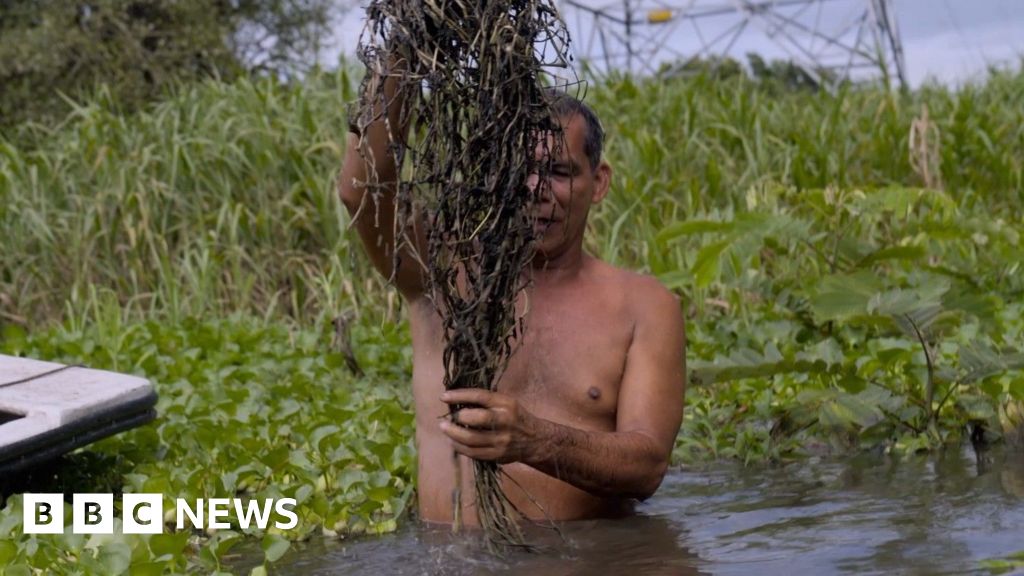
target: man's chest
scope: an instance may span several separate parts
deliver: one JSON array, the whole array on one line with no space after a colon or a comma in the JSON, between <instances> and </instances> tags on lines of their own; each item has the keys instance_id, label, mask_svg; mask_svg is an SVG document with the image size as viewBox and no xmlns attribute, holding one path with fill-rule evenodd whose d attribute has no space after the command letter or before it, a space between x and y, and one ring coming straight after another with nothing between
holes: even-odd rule
<instances>
[{"instance_id":1,"label":"man's chest","mask_svg":"<svg viewBox=\"0 0 1024 576\"><path fill-rule=\"evenodd\" d=\"M500 391L515 395L532 412L539 416L567 424L607 425L613 430L619 389L632 336L632 322L620 307L596 298L552 299L534 304L524 316L525 329L498 385Z\"/></svg>"}]
</instances>

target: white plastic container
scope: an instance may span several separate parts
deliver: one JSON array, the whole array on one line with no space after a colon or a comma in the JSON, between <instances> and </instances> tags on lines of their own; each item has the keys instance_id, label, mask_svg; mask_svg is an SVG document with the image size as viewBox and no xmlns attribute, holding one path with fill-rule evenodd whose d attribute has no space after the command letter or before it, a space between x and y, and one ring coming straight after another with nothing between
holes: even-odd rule
<instances>
[{"instance_id":1,"label":"white plastic container","mask_svg":"<svg viewBox=\"0 0 1024 576\"><path fill-rule=\"evenodd\" d=\"M144 424L155 417L156 395L150 382L144 378L111 372L30 359L0 355L0 473L15 472L124 430Z\"/></svg>"}]
</instances>

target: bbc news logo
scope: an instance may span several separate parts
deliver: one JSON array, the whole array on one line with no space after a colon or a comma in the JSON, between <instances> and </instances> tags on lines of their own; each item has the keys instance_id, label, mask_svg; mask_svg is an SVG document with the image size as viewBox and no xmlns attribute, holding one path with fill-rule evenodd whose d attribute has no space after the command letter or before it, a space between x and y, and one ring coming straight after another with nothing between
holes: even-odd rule
<instances>
[{"instance_id":1,"label":"bbc news logo","mask_svg":"<svg viewBox=\"0 0 1024 576\"><path fill-rule=\"evenodd\" d=\"M296 528L299 519L294 511L297 502L293 498L250 500L222 498L198 499L194 501L178 498L174 504L176 530L184 530L187 523L198 529L229 529L233 526L227 520L232 510L242 530L254 526L266 530L274 517L273 527L284 530ZM121 497L122 509L121 531L125 534L161 534L164 529L164 495L152 493L126 494ZM71 513L72 532L78 534L113 534L116 513L113 494L74 494ZM65 529L64 495L59 493L25 493L23 501L23 525L25 534L63 534Z\"/></svg>"}]
</instances>

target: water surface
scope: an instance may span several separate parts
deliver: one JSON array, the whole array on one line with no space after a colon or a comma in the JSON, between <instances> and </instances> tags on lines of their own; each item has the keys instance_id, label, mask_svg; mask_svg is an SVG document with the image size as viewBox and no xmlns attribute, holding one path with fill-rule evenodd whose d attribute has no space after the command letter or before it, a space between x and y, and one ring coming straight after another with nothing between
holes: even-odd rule
<instances>
[{"instance_id":1,"label":"water surface","mask_svg":"<svg viewBox=\"0 0 1024 576\"><path fill-rule=\"evenodd\" d=\"M624 519L563 523L561 538L549 529L531 529L530 539L542 547L540 554L515 553L498 560L485 552L476 537L408 522L397 534L337 542L314 542L285 557L278 565L282 574L413 574L468 575L500 573L536 576L607 574L817 574L840 573L873 574L962 574L980 571L978 561L1024 550L1024 452L994 451L978 456L971 449L934 456L908 457L864 456L843 460L812 459L773 467L751 467L722 463L670 472L656 496L640 506L638 516Z\"/></svg>"}]
</instances>

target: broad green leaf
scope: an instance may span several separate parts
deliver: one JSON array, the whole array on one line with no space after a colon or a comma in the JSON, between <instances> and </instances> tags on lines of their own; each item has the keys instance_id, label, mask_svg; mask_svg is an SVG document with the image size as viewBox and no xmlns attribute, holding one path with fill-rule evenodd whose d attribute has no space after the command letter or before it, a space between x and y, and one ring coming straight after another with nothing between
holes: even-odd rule
<instances>
[{"instance_id":1,"label":"broad green leaf","mask_svg":"<svg viewBox=\"0 0 1024 576\"><path fill-rule=\"evenodd\" d=\"M878 293L871 297L867 306L867 313L889 316L903 316L916 311L926 306L936 306L931 302L923 301L920 294L911 290L894 289Z\"/></svg>"},{"instance_id":2,"label":"broad green leaf","mask_svg":"<svg viewBox=\"0 0 1024 576\"><path fill-rule=\"evenodd\" d=\"M763 354L749 349L734 350L727 358L719 358L714 362L694 361L689 364L688 381L695 386L699 386L750 378L768 378L779 374L794 373L818 374L828 372L828 365L816 358L803 357L795 359L785 359L775 345L770 343Z\"/></svg>"},{"instance_id":3,"label":"broad green leaf","mask_svg":"<svg viewBox=\"0 0 1024 576\"><path fill-rule=\"evenodd\" d=\"M176 555L182 552L187 544L190 535L188 531L183 531L171 533L154 534L149 540L149 546L152 553L156 558L167 554Z\"/></svg>"},{"instance_id":4,"label":"broad green leaf","mask_svg":"<svg viewBox=\"0 0 1024 576\"><path fill-rule=\"evenodd\" d=\"M129 573L133 576L160 576L166 573L168 566L168 562L158 561L152 562L142 562L134 563L130 566Z\"/></svg>"},{"instance_id":5,"label":"broad green leaf","mask_svg":"<svg viewBox=\"0 0 1024 576\"><path fill-rule=\"evenodd\" d=\"M677 290L685 287L694 279L690 272L683 270L675 270L657 275L659 281L669 290Z\"/></svg>"},{"instance_id":6,"label":"broad green leaf","mask_svg":"<svg viewBox=\"0 0 1024 576\"><path fill-rule=\"evenodd\" d=\"M727 222L704 220L685 220L687 221L677 222L665 227L657 236L657 240L662 243L672 241L685 236L708 233L729 232L736 226L733 222Z\"/></svg>"},{"instance_id":7,"label":"broad green leaf","mask_svg":"<svg viewBox=\"0 0 1024 576\"><path fill-rule=\"evenodd\" d=\"M820 323L830 320L841 320L867 313L868 304L873 296L881 289L881 281L874 275L867 271L860 271L847 275L832 275L824 277L819 283L813 295L809 299L812 311Z\"/></svg>"},{"instance_id":8,"label":"broad green leaf","mask_svg":"<svg viewBox=\"0 0 1024 576\"><path fill-rule=\"evenodd\" d=\"M860 395L840 394L837 399L837 403L844 407L852 417L852 422L863 428L870 426L883 419L883 415L878 406L868 401L868 398Z\"/></svg>"},{"instance_id":9,"label":"broad green leaf","mask_svg":"<svg viewBox=\"0 0 1024 576\"><path fill-rule=\"evenodd\" d=\"M279 559L288 551L291 545L290 541L277 534L270 533L264 536L261 545L264 552L266 561L270 563L276 562Z\"/></svg>"},{"instance_id":10,"label":"broad green leaf","mask_svg":"<svg viewBox=\"0 0 1024 576\"><path fill-rule=\"evenodd\" d=\"M706 287L719 278L720 255L732 242L731 238L704 246L698 253L693 266L693 275L696 281L696 285L701 288Z\"/></svg>"},{"instance_id":11,"label":"broad green leaf","mask_svg":"<svg viewBox=\"0 0 1024 576\"><path fill-rule=\"evenodd\" d=\"M1024 354L1018 353L999 353L983 342L974 342L968 345L959 347L959 364L964 373L959 382L966 384L975 382L1005 371L1024 369Z\"/></svg>"},{"instance_id":12,"label":"broad green leaf","mask_svg":"<svg viewBox=\"0 0 1024 576\"><path fill-rule=\"evenodd\" d=\"M3 572L4 576L34 576L34 571L26 564L19 563L14 565L9 565L5 567Z\"/></svg>"},{"instance_id":13,"label":"broad green leaf","mask_svg":"<svg viewBox=\"0 0 1024 576\"><path fill-rule=\"evenodd\" d=\"M99 550L98 559L103 567L106 575L116 575L125 573L128 569L131 563L132 550L129 545L121 542L114 542L102 545Z\"/></svg>"},{"instance_id":14,"label":"broad green leaf","mask_svg":"<svg viewBox=\"0 0 1024 576\"><path fill-rule=\"evenodd\" d=\"M893 412L900 409L907 403L906 397L894 395L890 390L874 384L868 384L863 390L855 395L857 399L863 402L869 406L873 406L886 411Z\"/></svg>"},{"instance_id":15,"label":"broad green leaf","mask_svg":"<svg viewBox=\"0 0 1024 576\"><path fill-rule=\"evenodd\" d=\"M240 534L233 531L222 531L216 533L210 540L211 551L216 558L223 558L238 542L240 538Z\"/></svg>"},{"instance_id":16,"label":"broad green leaf","mask_svg":"<svg viewBox=\"0 0 1024 576\"><path fill-rule=\"evenodd\" d=\"M10 540L0 540L0 566L10 565L18 553L18 547L16 543Z\"/></svg>"},{"instance_id":17,"label":"broad green leaf","mask_svg":"<svg viewBox=\"0 0 1024 576\"><path fill-rule=\"evenodd\" d=\"M883 248L871 253L862 259L857 264L858 267L866 267L881 261L892 260L921 260L927 255L924 247L916 245L908 245L906 246L894 246Z\"/></svg>"},{"instance_id":18,"label":"broad green leaf","mask_svg":"<svg viewBox=\"0 0 1024 576\"><path fill-rule=\"evenodd\" d=\"M943 306L949 309L961 310L978 318L986 322L992 322L996 313L1003 305L995 295L983 293L976 290L966 290L951 294L943 299Z\"/></svg>"},{"instance_id":19,"label":"broad green leaf","mask_svg":"<svg viewBox=\"0 0 1024 576\"><path fill-rule=\"evenodd\" d=\"M826 338L805 351L798 352L795 359L812 363L816 361L821 361L830 366L837 366L843 363L845 358L842 350L834 338Z\"/></svg>"},{"instance_id":20,"label":"broad green leaf","mask_svg":"<svg viewBox=\"0 0 1024 576\"><path fill-rule=\"evenodd\" d=\"M861 425L861 419L865 417L865 412L859 409L863 407L849 401L849 396L845 395L832 401L824 402L819 409L819 421L824 427L843 429Z\"/></svg>"},{"instance_id":21,"label":"broad green leaf","mask_svg":"<svg viewBox=\"0 0 1024 576\"><path fill-rule=\"evenodd\" d=\"M343 492L347 491L353 486L359 484L365 484L370 476L365 471L351 468L346 469L341 471L337 478L337 483Z\"/></svg>"}]
</instances>

